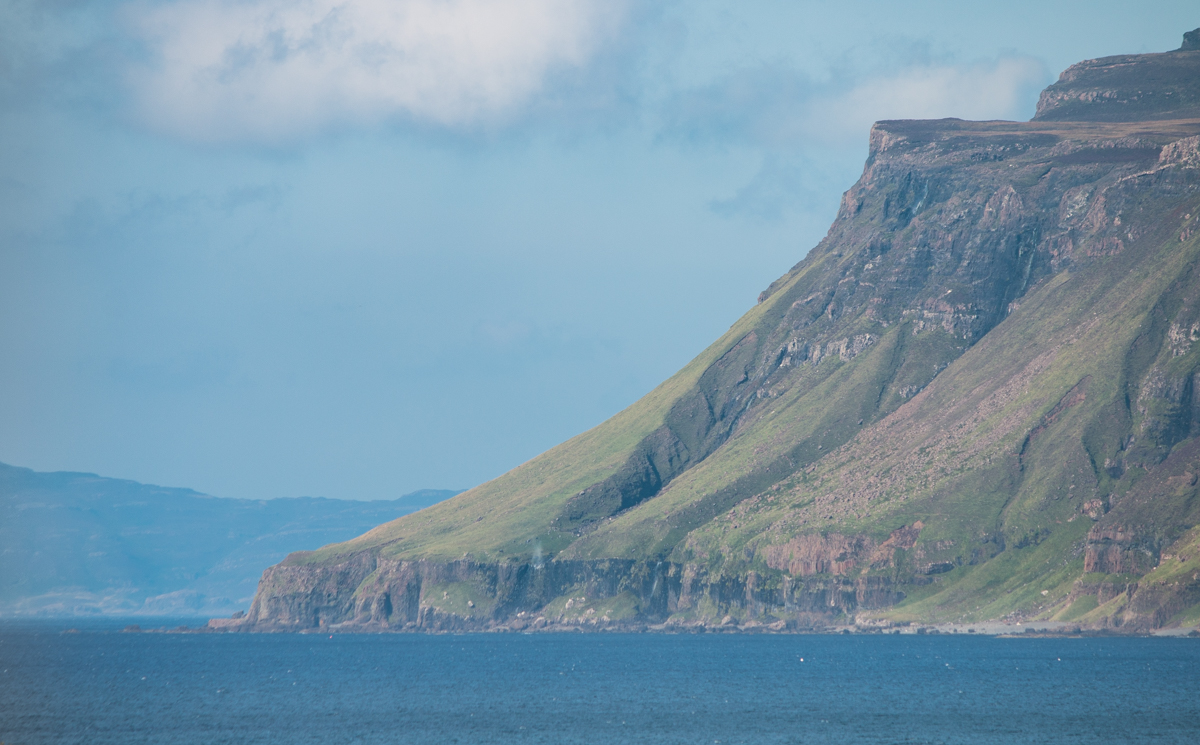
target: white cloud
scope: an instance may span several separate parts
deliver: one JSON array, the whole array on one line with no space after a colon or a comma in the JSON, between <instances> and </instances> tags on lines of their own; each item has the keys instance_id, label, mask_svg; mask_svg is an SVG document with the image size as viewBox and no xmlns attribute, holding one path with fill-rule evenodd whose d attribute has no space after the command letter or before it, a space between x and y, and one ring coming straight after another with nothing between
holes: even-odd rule
<instances>
[{"instance_id":1,"label":"white cloud","mask_svg":"<svg viewBox=\"0 0 1200 745\"><path fill-rule=\"evenodd\" d=\"M1039 61L1026 57L1003 57L994 61L964 66L925 66L908 68L895 74L871 78L837 95L818 97L810 102L802 129L825 140L852 138L852 142L864 141L870 125L883 119L931 119L949 117L973 120L1018 119L1032 115L1032 107L1025 111L1025 105L1036 101L1036 92L1048 82L1045 66Z\"/></svg>"},{"instance_id":2,"label":"white cloud","mask_svg":"<svg viewBox=\"0 0 1200 745\"><path fill-rule=\"evenodd\" d=\"M774 219L794 210L815 209L843 179L858 173L872 123L885 119L1026 119L1033 114L1038 92L1051 78L1042 62L1025 56L1005 56L968 64L911 64L884 71L843 73L823 82L786 65L766 65L738 70L706 86L679 93L663 108L662 133L668 137L749 148L763 152L763 163L756 175L733 195L710 203L716 213Z\"/></svg>"},{"instance_id":3,"label":"white cloud","mask_svg":"<svg viewBox=\"0 0 1200 745\"><path fill-rule=\"evenodd\" d=\"M707 87L689 91L676 98L666 112L665 131L688 137L747 143L773 150L790 150L815 146L853 147L865 146L870 125L881 119L925 119L949 117L968 119L1022 119L1032 115L1038 91L1050 78L1042 63L1031 58L1013 56L972 64L912 65L895 70L818 83L802 73L777 66L739 71Z\"/></svg>"},{"instance_id":4,"label":"white cloud","mask_svg":"<svg viewBox=\"0 0 1200 745\"><path fill-rule=\"evenodd\" d=\"M472 126L509 115L541 91L552 71L583 66L622 21L624 2L600 0L180 0L160 7L141 6L131 16L136 33L151 48L153 61L135 72L132 79L144 116L157 128L192 139L273 141L301 136L338 123L372 123L399 116L438 125Z\"/></svg>"}]
</instances>

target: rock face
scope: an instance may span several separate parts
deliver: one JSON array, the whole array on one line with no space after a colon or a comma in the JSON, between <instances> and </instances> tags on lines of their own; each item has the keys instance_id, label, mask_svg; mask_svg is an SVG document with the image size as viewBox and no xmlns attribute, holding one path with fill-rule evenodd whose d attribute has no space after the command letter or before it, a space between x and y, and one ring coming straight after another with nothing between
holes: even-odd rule
<instances>
[{"instance_id":1,"label":"rock face","mask_svg":"<svg viewBox=\"0 0 1200 745\"><path fill-rule=\"evenodd\" d=\"M1118 122L1195 118L1200 117L1200 76L1196 75L1196 56L1200 54L1200 28L1185 34L1180 50L1160 54L1115 56L1081 62L1064 71L1058 81L1042 92L1034 120L1055 121L1095 121Z\"/></svg>"},{"instance_id":2,"label":"rock face","mask_svg":"<svg viewBox=\"0 0 1200 745\"><path fill-rule=\"evenodd\" d=\"M1195 233L1200 216L1200 51L1081 62L1047 90L1033 122L885 121L873 126L864 174L845 195L829 235L802 261L763 292L756 307L693 363L623 413L488 484L343 544L292 557L267 571L241 629L371 628L410 629L638 626L642 624L796 626L857 617L884 621L1067 617L1080 623L1141 628L1186 620L1193 611L1191 581L1164 571L1161 557L1200 522L1195 473L1200 473L1200 402L1194 393L1200 368L1200 242Z\"/></svg>"},{"instance_id":3,"label":"rock face","mask_svg":"<svg viewBox=\"0 0 1200 745\"><path fill-rule=\"evenodd\" d=\"M1183 44L1178 51L1200 51L1200 28L1195 30L1185 33L1183 39Z\"/></svg>"}]
</instances>

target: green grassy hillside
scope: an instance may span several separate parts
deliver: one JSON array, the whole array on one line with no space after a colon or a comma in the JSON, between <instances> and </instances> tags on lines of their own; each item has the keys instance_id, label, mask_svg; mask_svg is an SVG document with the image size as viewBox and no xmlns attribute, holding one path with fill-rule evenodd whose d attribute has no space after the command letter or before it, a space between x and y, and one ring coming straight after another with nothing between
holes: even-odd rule
<instances>
[{"instance_id":1,"label":"green grassy hillside","mask_svg":"<svg viewBox=\"0 0 1200 745\"><path fill-rule=\"evenodd\" d=\"M718 572L771 571L772 551L809 532L866 535L882 544L895 529L922 522L919 538L904 557L871 562L871 556L853 557L856 565L839 573L932 576L933 582L884 615L900 619L979 620L1012 615L1035 616L1055 607L1084 573L1084 556L1077 549L1094 525L1084 506L1096 499L1115 503L1156 464L1142 462L1116 478L1102 465L1121 455L1120 447L1139 427L1123 403L1132 382L1129 368L1140 344L1162 344L1170 327L1156 328L1156 315L1175 303L1179 289L1200 290L1194 271L1200 251L1196 238L1181 243L1176 236L1154 248L1134 249L1124 257L1054 277L1036 289L1008 319L954 363L904 408L825 458L696 531L672 558L682 562L706 562ZM1191 349L1170 361L1194 375L1200 351ZM1168 514L1159 523L1172 526L1196 516ZM1165 511L1169 507L1156 500L1146 511ZM1192 440L1160 444L1178 449Z\"/></svg>"},{"instance_id":2,"label":"green grassy hillside","mask_svg":"<svg viewBox=\"0 0 1200 745\"><path fill-rule=\"evenodd\" d=\"M758 306L686 367L636 403L604 423L560 445L492 481L468 491L459 498L428 508L412 520L397 520L381 526L348 543L329 546L302 558L309 563L348 553L381 548L390 554L450 560L468 553L480 560L507 560L530 557L537 551L552 555L576 539L573 534L554 529L551 524L567 500L582 489L605 478L617 470L641 440L661 426L669 409L697 382L704 370L731 348L769 307Z\"/></svg>"}]
</instances>

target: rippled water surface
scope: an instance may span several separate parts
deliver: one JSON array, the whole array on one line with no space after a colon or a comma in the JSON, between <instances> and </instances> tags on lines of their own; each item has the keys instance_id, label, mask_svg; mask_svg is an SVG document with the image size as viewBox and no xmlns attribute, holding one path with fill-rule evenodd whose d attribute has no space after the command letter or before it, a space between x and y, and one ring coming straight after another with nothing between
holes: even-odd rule
<instances>
[{"instance_id":1,"label":"rippled water surface","mask_svg":"<svg viewBox=\"0 0 1200 745\"><path fill-rule=\"evenodd\" d=\"M98 627L64 634L61 626L0 626L0 740L9 745L52 743L281 743L1200 743L1200 640L1159 638L1007 639L968 636L530 635L288 635L126 634Z\"/></svg>"}]
</instances>

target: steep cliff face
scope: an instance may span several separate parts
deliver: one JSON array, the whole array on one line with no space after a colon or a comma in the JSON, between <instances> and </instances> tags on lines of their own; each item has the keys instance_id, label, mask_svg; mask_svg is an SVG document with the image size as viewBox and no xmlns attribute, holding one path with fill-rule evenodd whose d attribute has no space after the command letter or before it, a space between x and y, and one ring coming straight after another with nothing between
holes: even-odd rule
<instances>
[{"instance_id":1,"label":"steep cliff face","mask_svg":"<svg viewBox=\"0 0 1200 745\"><path fill-rule=\"evenodd\" d=\"M1200 48L1196 32L1188 32L1180 49L1162 54L1122 55L1080 62L1064 71L1057 82L1042 93L1034 120L1118 122L1200 118L1200 79L1195 74Z\"/></svg>"},{"instance_id":2,"label":"steep cliff face","mask_svg":"<svg viewBox=\"0 0 1200 745\"><path fill-rule=\"evenodd\" d=\"M1163 553L1200 520L1194 505L1200 403L1193 394L1200 357L1200 278L1191 271L1200 248L1200 119L1159 117L1184 110L1200 70L1200 53L1177 52L1080 64L1049 90L1034 122L888 121L872 128L869 159L822 244L763 293L757 306L683 371L611 421L454 500L315 553L295 556L268 571L242 628L306 628L348 623L363 628L524 628L527 624L804 624L834 617L928 620L1069 616L1098 624L1159 625L1189 617L1191 585L1135 582L1158 571ZM1113 69L1141 78L1139 97L1103 96L1100 105L1079 91L1116 86ZM1171 101L1147 115L1146 101Z\"/></svg>"}]
</instances>

